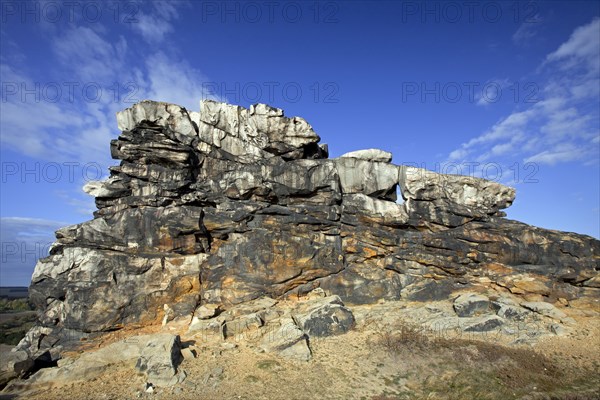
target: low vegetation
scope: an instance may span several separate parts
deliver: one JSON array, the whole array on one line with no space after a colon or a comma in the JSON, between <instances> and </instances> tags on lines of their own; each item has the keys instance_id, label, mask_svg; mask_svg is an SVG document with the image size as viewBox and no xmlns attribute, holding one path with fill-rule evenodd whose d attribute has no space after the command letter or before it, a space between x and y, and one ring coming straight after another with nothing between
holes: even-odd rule
<instances>
[{"instance_id":1,"label":"low vegetation","mask_svg":"<svg viewBox=\"0 0 600 400\"><path fill-rule=\"evenodd\" d=\"M533 400L583 400L600 399L600 380L597 369L576 366L562 359L555 359L537 352L531 347L525 346L516 347L475 340L453 339L432 337L419 328L408 325L400 325L391 331L382 333L370 344L377 349L386 351L398 364L398 375L386 380L386 387L383 393L373 396L370 400L398 400L402 399L429 400L445 399L450 400L474 399L489 400L522 399Z\"/></svg>"},{"instance_id":2,"label":"low vegetation","mask_svg":"<svg viewBox=\"0 0 600 400\"><path fill-rule=\"evenodd\" d=\"M36 313L32 311L33 309L26 299L22 298L18 299L10 299L0 298L0 326L0 344L16 345L24 337L26 332L32 327L37 317Z\"/></svg>"},{"instance_id":3,"label":"low vegetation","mask_svg":"<svg viewBox=\"0 0 600 400\"><path fill-rule=\"evenodd\" d=\"M0 313L15 312L29 311L33 310L33 308L26 298L12 299L0 298Z\"/></svg>"},{"instance_id":4,"label":"low vegetation","mask_svg":"<svg viewBox=\"0 0 600 400\"><path fill-rule=\"evenodd\" d=\"M0 343L15 346L23 338L28 330L33 326L37 316L35 312L23 312L0 318Z\"/></svg>"}]
</instances>

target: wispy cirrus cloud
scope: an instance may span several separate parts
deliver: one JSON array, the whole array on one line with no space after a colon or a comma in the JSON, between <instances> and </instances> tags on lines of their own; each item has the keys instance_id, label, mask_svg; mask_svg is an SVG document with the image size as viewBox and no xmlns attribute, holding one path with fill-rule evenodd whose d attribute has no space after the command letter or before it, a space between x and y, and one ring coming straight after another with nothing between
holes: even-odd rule
<instances>
[{"instance_id":1,"label":"wispy cirrus cloud","mask_svg":"<svg viewBox=\"0 0 600 400\"><path fill-rule=\"evenodd\" d=\"M18 93L3 97L2 134L2 144L25 155L55 161L64 160L88 162L93 161L107 166L112 164L107 143L119 133L116 128L115 113L143 99L158 99L183 105L192 109L197 109L199 100L204 96L202 83L208 80L198 69L193 67L172 51L168 56L161 51L156 51L136 38L112 37L109 31L100 24L81 26L75 24L46 34L54 59L49 61L58 65L62 75L53 77L52 82L36 80L35 76L20 72L18 67L3 61L0 66L2 84L13 83L17 86ZM166 15L170 22L179 15L174 3L162 2L152 2L152 9L141 14L141 19ZM38 96L22 96L22 88L37 88ZM57 99L48 97L56 83L63 94ZM137 23L131 25L143 30ZM140 53L146 57L140 60ZM165 30L165 36L171 30Z\"/></svg>"},{"instance_id":2,"label":"wispy cirrus cloud","mask_svg":"<svg viewBox=\"0 0 600 400\"><path fill-rule=\"evenodd\" d=\"M132 29L143 37L145 41L152 44L162 42L168 34L174 31L173 23L178 19L179 15L178 7L186 7L190 4L186 2L180 1L176 3L169 1L156 0L149 3L150 10L145 10L141 9L136 15L136 23L131 24Z\"/></svg>"},{"instance_id":3,"label":"wispy cirrus cloud","mask_svg":"<svg viewBox=\"0 0 600 400\"><path fill-rule=\"evenodd\" d=\"M169 54L156 50L152 42L165 39L174 31L170 28L179 16L178 8L187 4L180 2L147 2L138 16L139 22L130 26L140 35L130 35L126 38L99 22L93 24L78 21L59 27L50 24L40 25L49 53L48 63L55 67L37 76L34 68L25 68L17 62L24 57L10 57L3 54L0 60L0 78L3 86L0 126L2 133L0 140L4 148L41 161L97 163L107 175L109 166L116 163L111 159L108 142L119 134L116 124L115 113L143 99L153 99L173 102L196 110L200 99L204 96L202 83L207 80L200 70L186 62L176 47L169 49ZM84 183L81 178L70 191L54 192L62 201L73 206L75 212L89 214L94 208L93 199L83 194L81 187ZM153 31L148 27L162 18L169 27L158 27ZM60 96L54 96L54 85L58 85ZM24 90L33 90L35 95L24 95ZM14 93L4 92L8 86Z\"/></svg>"},{"instance_id":4,"label":"wispy cirrus cloud","mask_svg":"<svg viewBox=\"0 0 600 400\"><path fill-rule=\"evenodd\" d=\"M589 23L574 30L570 38L544 59L538 71L541 100L516 110L493 125L489 129L463 144L449 154L448 159L453 162L471 160L483 162L492 160L496 161L506 155L529 162L553 165L566 162L580 162L586 164L597 164L600 155L598 145L600 113L597 107L599 102L600 40L600 19L596 18Z\"/></svg>"},{"instance_id":5,"label":"wispy cirrus cloud","mask_svg":"<svg viewBox=\"0 0 600 400\"><path fill-rule=\"evenodd\" d=\"M501 79L493 79L486 82L483 86L486 89L476 92L476 104L480 106L486 106L496 102L499 95L513 83L507 78Z\"/></svg>"},{"instance_id":6,"label":"wispy cirrus cloud","mask_svg":"<svg viewBox=\"0 0 600 400\"><path fill-rule=\"evenodd\" d=\"M525 20L518 28L512 36L512 40L515 44L519 45L524 46L531 44L532 39L538 36L539 30L544 20L540 14L537 14L532 17Z\"/></svg>"},{"instance_id":7,"label":"wispy cirrus cloud","mask_svg":"<svg viewBox=\"0 0 600 400\"><path fill-rule=\"evenodd\" d=\"M560 68L564 70L570 70L582 68L587 69L587 74L598 74L600 71L600 18L595 18L593 21L574 30L570 38L557 49L546 57L546 63L556 62Z\"/></svg>"}]
</instances>

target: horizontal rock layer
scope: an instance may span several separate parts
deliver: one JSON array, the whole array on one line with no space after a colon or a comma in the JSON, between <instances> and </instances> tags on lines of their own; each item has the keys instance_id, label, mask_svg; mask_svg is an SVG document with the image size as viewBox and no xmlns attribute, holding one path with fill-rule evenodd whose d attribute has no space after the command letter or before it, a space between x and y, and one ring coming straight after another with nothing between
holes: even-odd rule
<instances>
[{"instance_id":1,"label":"horizontal rock layer","mask_svg":"<svg viewBox=\"0 0 600 400\"><path fill-rule=\"evenodd\" d=\"M249 109L211 101L202 101L199 114L168 103L144 101L116 115L122 134L110 144L113 157L122 161L104 182L89 182L84 189L96 198L95 219L58 230L50 256L37 262L30 289L31 299L41 312L40 322L19 345L35 358L84 335L113 330L132 323L153 323L180 317L209 318L235 306L266 296L276 298L304 294L318 287L348 304L369 304L384 299L434 300L447 298L454 290L481 284L521 295L531 301L599 297L598 279L600 243L592 237L537 228L503 218L503 210L515 200L515 190L494 182L465 176L443 175L417 168L390 164L391 154L378 150L350 153L338 159L327 159L327 150L309 124L301 118L286 118L282 110L259 104ZM319 315L297 322L307 330L321 331ZM333 304L330 309L344 330L349 323L341 306ZM303 342L299 332L294 344Z\"/></svg>"}]
</instances>

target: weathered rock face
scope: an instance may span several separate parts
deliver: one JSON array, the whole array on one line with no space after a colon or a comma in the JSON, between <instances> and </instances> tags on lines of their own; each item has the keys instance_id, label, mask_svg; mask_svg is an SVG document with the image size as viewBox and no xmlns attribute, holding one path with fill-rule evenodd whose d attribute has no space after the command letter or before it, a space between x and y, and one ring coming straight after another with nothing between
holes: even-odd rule
<instances>
[{"instance_id":1,"label":"weathered rock face","mask_svg":"<svg viewBox=\"0 0 600 400\"><path fill-rule=\"evenodd\" d=\"M113 157L122 160L105 182L88 183L84 190L96 197L95 219L59 230L50 256L38 262L30 286L31 299L41 312L40 322L19 345L35 357L87 334L112 330L131 323L155 323L177 317L193 318L211 325L226 311L265 296L276 299L306 293L318 287L349 305L404 298L419 301L447 299L454 290L482 285L518 294L530 302L569 299L585 296L599 297L598 281L600 242L587 236L541 229L503 218L502 210L514 202L515 190L497 183L464 176L440 175L430 171L391 164L389 153L374 150L350 153L339 159L327 160L327 150L309 124L301 118L286 118L281 110L260 104L249 109L203 100L198 114L172 104L144 101L116 115L122 134L110 144ZM313 310L296 321L302 329L327 334L345 332L354 321L343 306L332 302L326 309ZM280 347L295 346L293 354L306 359L304 331L294 326L295 335ZM267 316L255 314L247 323L261 325ZM233 331L224 320L216 324L226 334ZM395 202L398 185L404 202ZM498 321L483 321L484 328ZM507 305L501 312L511 313Z\"/></svg>"}]
</instances>

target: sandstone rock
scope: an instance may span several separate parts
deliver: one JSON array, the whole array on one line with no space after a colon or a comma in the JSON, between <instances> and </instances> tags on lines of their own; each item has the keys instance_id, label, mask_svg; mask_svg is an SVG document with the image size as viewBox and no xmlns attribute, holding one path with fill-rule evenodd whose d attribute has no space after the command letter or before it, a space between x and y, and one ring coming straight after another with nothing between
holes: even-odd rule
<instances>
[{"instance_id":1,"label":"sandstone rock","mask_svg":"<svg viewBox=\"0 0 600 400\"><path fill-rule=\"evenodd\" d=\"M232 350L237 348L238 347L237 344L228 342L224 342L220 344L220 347L224 350Z\"/></svg>"},{"instance_id":2,"label":"sandstone rock","mask_svg":"<svg viewBox=\"0 0 600 400\"><path fill-rule=\"evenodd\" d=\"M36 361L55 362L64 350L79 343L79 339L134 324L152 324L191 317L190 335L213 335L223 339L228 332L240 332L235 321L259 336L282 316L278 305L266 305L284 299L299 298L319 287L347 304L376 304L381 300L440 301L478 285L507 288L520 303L526 295L572 302L582 298L597 298L599 241L588 236L541 229L503 218L502 210L514 201L514 189L481 179L442 174L387 162L387 155L370 151L327 161L328 151L310 125L301 118L287 118L282 110L261 104L246 108L209 101L202 102L198 113L165 103L143 101L117 114L121 135L110 143L111 156L119 161L105 181L86 184L98 207L92 220L58 230L49 256L38 261L29 292L41 318L17 347ZM327 320L332 333L344 331L351 318L341 305L330 304L314 316L314 322ZM304 339L297 338L283 347L302 358L311 353ZM399 185L405 203L396 204L396 192ZM504 308L501 314L511 323L509 308ZM197 307L218 307L218 313Z\"/></svg>"},{"instance_id":3,"label":"sandstone rock","mask_svg":"<svg viewBox=\"0 0 600 400\"><path fill-rule=\"evenodd\" d=\"M177 367L182 360L180 340L178 336L167 334L154 335L145 345L141 350L141 353L136 363L135 367L137 371L144 374L149 382L156 386L171 386L179 382L182 378L177 376Z\"/></svg>"},{"instance_id":4,"label":"sandstone rock","mask_svg":"<svg viewBox=\"0 0 600 400\"><path fill-rule=\"evenodd\" d=\"M393 201L397 198L396 191L396 187L398 183L400 168L391 164L376 162L353 158L338 158L335 162L341 185L341 190L343 194L350 194L361 193L373 197Z\"/></svg>"},{"instance_id":5,"label":"sandstone rock","mask_svg":"<svg viewBox=\"0 0 600 400\"><path fill-rule=\"evenodd\" d=\"M546 316L559 321L567 317L565 313L561 311L551 304L544 302L522 302L521 306L539 314Z\"/></svg>"},{"instance_id":6,"label":"sandstone rock","mask_svg":"<svg viewBox=\"0 0 600 400\"><path fill-rule=\"evenodd\" d=\"M343 196L344 213L357 215L358 217L363 216L365 219L382 225L396 227L405 226L408 222L409 217L403 204L399 204L395 202L376 199L360 193Z\"/></svg>"},{"instance_id":7,"label":"sandstone rock","mask_svg":"<svg viewBox=\"0 0 600 400\"><path fill-rule=\"evenodd\" d=\"M225 322L223 329L224 335L225 338L234 337L239 335L246 336L251 335L251 332L256 330L263 326L264 322L256 313L253 314L245 315L235 319L231 321Z\"/></svg>"},{"instance_id":8,"label":"sandstone rock","mask_svg":"<svg viewBox=\"0 0 600 400\"><path fill-rule=\"evenodd\" d=\"M352 313L349 309L345 307L339 296L331 296L324 298L318 298L310 301L294 313L294 319L302 330L310 337L322 337L336 335L344 333L351 329L354 325L355 321Z\"/></svg>"},{"instance_id":9,"label":"sandstone rock","mask_svg":"<svg viewBox=\"0 0 600 400\"><path fill-rule=\"evenodd\" d=\"M485 332L493 330L499 327L499 326L503 325L504 321L500 318L494 315L490 316L485 316L477 318L465 326L464 326L463 330L467 332Z\"/></svg>"},{"instance_id":10,"label":"sandstone rock","mask_svg":"<svg viewBox=\"0 0 600 400\"><path fill-rule=\"evenodd\" d=\"M196 358L196 354L189 348L185 348L181 349L181 354L184 360L190 360Z\"/></svg>"},{"instance_id":11,"label":"sandstone rock","mask_svg":"<svg viewBox=\"0 0 600 400\"><path fill-rule=\"evenodd\" d=\"M532 293L544 295L549 295L552 290L546 283L538 279L532 278L526 278L528 279L517 280L513 280L514 288L511 289L513 293Z\"/></svg>"},{"instance_id":12,"label":"sandstone rock","mask_svg":"<svg viewBox=\"0 0 600 400\"><path fill-rule=\"evenodd\" d=\"M204 379L204 383L208 382L208 380L212 378L217 379L218 379L222 376L224 372L224 368L219 366L214 368L206 374Z\"/></svg>"},{"instance_id":13,"label":"sandstone rock","mask_svg":"<svg viewBox=\"0 0 600 400\"><path fill-rule=\"evenodd\" d=\"M531 313L527 310L521 307L508 305L501 305L497 311L497 315L503 318L508 319L514 320L521 321L525 320Z\"/></svg>"},{"instance_id":14,"label":"sandstone rock","mask_svg":"<svg viewBox=\"0 0 600 400\"><path fill-rule=\"evenodd\" d=\"M3 386L11 380L22 376L34 367L34 361L29 354L23 350L14 349L9 352L2 352L2 359L0 363L0 386Z\"/></svg>"},{"instance_id":15,"label":"sandstone rock","mask_svg":"<svg viewBox=\"0 0 600 400\"><path fill-rule=\"evenodd\" d=\"M249 109L209 100L205 100L200 103L199 126L200 138L208 144L219 147L223 147L233 155L242 155L248 143L257 150L256 155L262 155L262 151L292 159L305 157L307 149L319 154L317 143L320 139L305 120L299 117L289 118L284 116L283 110L270 107L264 104L254 105Z\"/></svg>"},{"instance_id":16,"label":"sandstone rock","mask_svg":"<svg viewBox=\"0 0 600 400\"><path fill-rule=\"evenodd\" d=\"M133 369L135 365L138 371L143 372L156 381L155 385L166 385L172 382L168 379L173 377L174 373L170 375L180 360L178 336L163 334L161 335L148 335L134 336L108 345L98 350L86 352L76 358L63 359L59 362L58 367L41 369L29 378L28 382L33 387L38 387L42 388L49 384L59 387L69 385L78 382L85 382L100 377L111 365L125 365Z\"/></svg>"},{"instance_id":17,"label":"sandstone rock","mask_svg":"<svg viewBox=\"0 0 600 400\"><path fill-rule=\"evenodd\" d=\"M129 320L161 320L164 312L164 304L178 303L189 304L188 310L181 308L182 312L190 313L197 301L197 292L199 288L198 269L205 255L174 256L163 259L144 256L135 257L129 254L107 250L95 250L79 247L68 247L62 254L54 255L40 261L36 267L32 280L34 284L30 292L32 302L46 306L48 297L52 298L51 307L48 307L47 316L54 324L60 322L63 327L86 332L106 330L115 327L115 323L123 323ZM151 240L150 236L145 238L146 243ZM156 238L158 244L162 239ZM139 295L132 298L134 293Z\"/></svg>"},{"instance_id":18,"label":"sandstone rock","mask_svg":"<svg viewBox=\"0 0 600 400\"><path fill-rule=\"evenodd\" d=\"M406 200L412 200L412 211L424 217L442 222L453 223L450 218L445 219L440 215L436 216L435 212L429 207L433 205L445 209L451 214L468 217L478 217L496 214L501 210L511 205L515 197L515 190L495 182L487 181L482 179L464 176L439 174L419 168L405 167L400 170L400 184L402 195Z\"/></svg>"},{"instance_id":19,"label":"sandstone rock","mask_svg":"<svg viewBox=\"0 0 600 400\"><path fill-rule=\"evenodd\" d=\"M583 285L589 287L596 288L600 288L600 276L595 276L587 279L583 282Z\"/></svg>"},{"instance_id":20,"label":"sandstone rock","mask_svg":"<svg viewBox=\"0 0 600 400\"><path fill-rule=\"evenodd\" d=\"M456 313L459 317L469 317L487 313L491 311L491 305L488 297L481 295L471 293L467 293L462 295L455 299L453 306Z\"/></svg>"},{"instance_id":21,"label":"sandstone rock","mask_svg":"<svg viewBox=\"0 0 600 400\"><path fill-rule=\"evenodd\" d=\"M218 306L213 304L207 304L201 306L197 308L194 314L194 316L200 319L209 319L217 315L218 310Z\"/></svg>"},{"instance_id":22,"label":"sandstone rock","mask_svg":"<svg viewBox=\"0 0 600 400\"><path fill-rule=\"evenodd\" d=\"M296 360L305 361L311 359L311 352L308 346L305 333L296 325L293 319L288 318L281 320L281 325L278 329L268 332L261 341L260 348L267 352L275 352L284 357Z\"/></svg>"},{"instance_id":23,"label":"sandstone rock","mask_svg":"<svg viewBox=\"0 0 600 400\"><path fill-rule=\"evenodd\" d=\"M381 150L377 149L367 149L363 150L359 150L346 153L340 156L339 158L355 158L370 161L384 162L388 163L392 161L392 154L386 151Z\"/></svg>"},{"instance_id":24,"label":"sandstone rock","mask_svg":"<svg viewBox=\"0 0 600 400\"><path fill-rule=\"evenodd\" d=\"M117 120L118 128L123 131L130 131L140 125L147 124L154 126L166 128L170 134L177 139L189 144L198 133L191 120L185 108L172 104L148 100L144 100L123 111L117 113Z\"/></svg>"},{"instance_id":25,"label":"sandstone rock","mask_svg":"<svg viewBox=\"0 0 600 400\"><path fill-rule=\"evenodd\" d=\"M188 328L187 334L200 335L204 338L210 337L215 338L225 339L224 326L227 319L225 316L218 316L218 317L206 320L201 320L196 317L193 318Z\"/></svg>"},{"instance_id":26,"label":"sandstone rock","mask_svg":"<svg viewBox=\"0 0 600 400\"><path fill-rule=\"evenodd\" d=\"M566 336L570 333L569 332L563 325L559 324L551 324L550 327L551 332L558 336Z\"/></svg>"},{"instance_id":27,"label":"sandstone rock","mask_svg":"<svg viewBox=\"0 0 600 400\"><path fill-rule=\"evenodd\" d=\"M310 291L307 295L308 298L311 299L318 298L322 298L327 297L327 295L325 291L321 288L315 288L314 290Z\"/></svg>"}]
</instances>

